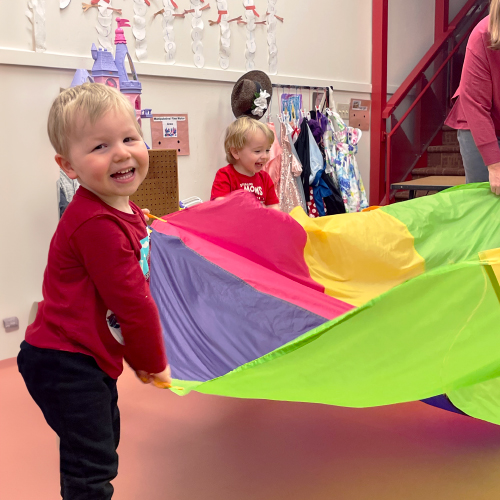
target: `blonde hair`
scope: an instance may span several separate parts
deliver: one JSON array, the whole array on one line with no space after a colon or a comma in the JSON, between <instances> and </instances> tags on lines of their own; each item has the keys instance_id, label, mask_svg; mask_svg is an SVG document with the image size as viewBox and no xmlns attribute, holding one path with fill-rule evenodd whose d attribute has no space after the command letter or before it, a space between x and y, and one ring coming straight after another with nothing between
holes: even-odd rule
<instances>
[{"instance_id":1,"label":"blonde hair","mask_svg":"<svg viewBox=\"0 0 500 500\"><path fill-rule=\"evenodd\" d=\"M47 129L50 141L56 152L61 155L67 157L69 153L70 136L74 136L80 119L88 120L92 126L107 112L111 110L120 110L130 115L136 126L137 131L142 136L142 131L136 118L135 111L127 98L117 90L109 86L96 83L84 83L84 84L67 89L60 93L53 103L48 116Z\"/></svg>"},{"instance_id":2,"label":"blonde hair","mask_svg":"<svg viewBox=\"0 0 500 500\"><path fill-rule=\"evenodd\" d=\"M238 150L243 148L246 144L248 139L248 134L252 135L259 131L263 132L270 145L271 146L274 141L274 133L267 125L245 115L238 118L237 120L230 124L226 130L224 145L226 155L226 159L230 164L234 164L236 160L231 153L229 149L234 148Z\"/></svg>"},{"instance_id":3,"label":"blonde hair","mask_svg":"<svg viewBox=\"0 0 500 500\"><path fill-rule=\"evenodd\" d=\"M490 43L489 48L495 50L500 50L500 0L490 0L489 25Z\"/></svg>"}]
</instances>

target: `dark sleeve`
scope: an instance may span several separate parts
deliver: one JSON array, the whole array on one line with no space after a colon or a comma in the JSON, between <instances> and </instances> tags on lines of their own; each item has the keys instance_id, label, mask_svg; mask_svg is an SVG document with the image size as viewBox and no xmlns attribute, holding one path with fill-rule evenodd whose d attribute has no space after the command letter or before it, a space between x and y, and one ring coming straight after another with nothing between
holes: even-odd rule
<instances>
[{"instance_id":1,"label":"dark sleeve","mask_svg":"<svg viewBox=\"0 0 500 500\"><path fill-rule=\"evenodd\" d=\"M270 176L264 171L265 175L263 180L266 191L265 201L265 205L268 206L279 204L279 200L277 196L274 184Z\"/></svg>"},{"instance_id":2,"label":"dark sleeve","mask_svg":"<svg viewBox=\"0 0 500 500\"><path fill-rule=\"evenodd\" d=\"M69 203L67 200L66 195L63 189L59 188L59 192L60 196L59 201L59 218L61 218L63 214Z\"/></svg>"},{"instance_id":3,"label":"dark sleeve","mask_svg":"<svg viewBox=\"0 0 500 500\"><path fill-rule=\"evenodd\" d=\"M227 172L219 170L216 174L212 187L211 196L211 201L217 198L226 196L231 193L231 185L229 176Z\"/></svg>"},{"instance_id":4,"label":"dark sleeve","mask_svg":"<svg viewBox=\"0 0 500 500\"><path fill-rule=\"evenodd\" d=\"M71 241L75 251L80 257L95 288L107 308L114 312L120 324L124 342L124 357L133 369L157 374L166 368L166 356L158 310L151 296L148 284L144 276L138 259L138 255L125 231L116 220L110 217L100 216L91 219L83 224L74 234Z\"/></svg>"},{"instance_id":5,"label":"dark sleeve","mask_svg":"<svg viewBox=\"0 0 500 500\"><path fill-rule=\"evenodd\" d=\"M467 49L463 68L460 95L459 99L476 145L486 165L500 162L500 151L493 121L491 116L492 104L492 79L485 48L483 42L476 47Z\"/></svg>"}]
</instances>

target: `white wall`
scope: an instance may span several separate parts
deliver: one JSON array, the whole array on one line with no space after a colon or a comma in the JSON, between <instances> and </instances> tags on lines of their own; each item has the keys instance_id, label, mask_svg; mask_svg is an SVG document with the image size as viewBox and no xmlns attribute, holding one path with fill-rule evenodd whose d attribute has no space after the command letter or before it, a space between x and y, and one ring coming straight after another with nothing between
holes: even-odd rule
<instances>
[{"instance_id":1,"label":"white wall","mask_svg":"<svg viewBox=\"0 0 500 500\"><path fill-rule=\"evenodd\" d=\"M389 0L388 62L388 92L393 93L397 89L432 45L434 41L435 0Z\"/></svg>"},{"instance_id":2,"label":"white wall","mask_svg":"<svg viewBox=\"0 0 500 500\"><path fill-rule=\"evenodd\" d=\"M466 0L450 0L449 9L449 21L452 21L466 3L468 1Z\"/></svg>"},{"instance_id":3,"label":"white wall","mask_svg":"<svg viewBox=\"0 0 500 500\"><path fill-rule=\"evenodd\" d=\"M20 331L6 333L0 324L0 359L15 356L23 336L32 303L41 299L41 286L50 240L57 224L56 183L58 171L45 130L48 108L61 87L69 87L76 67L91 68L90 45L95 39L95 10L83 15L80 2L73 0L66 12L52 6L56 1L47 2L47 53L33 53L28 21L25 15L27 1L0 0L1 11L10 15L0 16L0 92L3 97L2 116L9 118L0 120L0 208L4 214L0 222L2 241L0 248L0 319L16 315L20 320ZM178 26L179 57L176 66L163 65L163 43L151 36L149 61L135 65L143 85L143 107L150 107L157 113L189 113L191 156L179 158L180 198L197 195L207 200L215 171L225 164L221 141L223 131L233 118L229 107L232 84L243 72L243 31L234 26L230 71L223 72L217 65L217 28L205 28L207 68L200 70L193 67L189 42L186 20ZM275 83L313 86L334 85L336 102L349 102L351 98L369 98L371 73L371 0L309 0L306 4L291 0L279 0L277 6L286 23L278 27L279 73L271 78ZM365 184L369 186L369 133L361 140L358 157ZM258 35L258 69L266 69L265 35ZM130 17L131 2L112 0L113 7L124 7L123 17ZM229 0L229 7L239 15L242 9L240 0ZM256 0L257 10L265 12L265 0ZM205 20L215 18L215 9L211 9ZM127 40L132 40L130 29L126 29ZM150 137L146 121L145 139Z\"/></svg>"},{"instance_id":4,"label":"white wall","mask_svg":"<svg viewBox=\"0 0 500 500\"><path fill-rule=\"evenodd\" d=\"M435 0L389 0L388 64L388 92L392 94L401 84L431 46L434 41L435 15ZM453 20L468 0L450 0L449 11L449 21Z\"/></svg>"},{"instance_id":5,"label":"white wall","mask_svg":"<svg viewBox=\"0 0 500 500\"><path fill-rule=\"evenodd\" d=\"M65 85L67 75L60 71L37 69L35 75L31 68L1 66L0 91L4 97L2 111L3 119L0 126L0 208L7 215L0 220L1 245L0 254L0 319L17 315L21 322L21 332L25 329L30 307L33 301L40 299L42 274L45 266L48 246L57 221L57 207L55 203L57 171L47 139L43 117L47 115L51 100L57 95L59 85ZM13 355L16 351L22 335L14 332L6 333L0 324L0 359Z\"/></svg>"}]
</instances>

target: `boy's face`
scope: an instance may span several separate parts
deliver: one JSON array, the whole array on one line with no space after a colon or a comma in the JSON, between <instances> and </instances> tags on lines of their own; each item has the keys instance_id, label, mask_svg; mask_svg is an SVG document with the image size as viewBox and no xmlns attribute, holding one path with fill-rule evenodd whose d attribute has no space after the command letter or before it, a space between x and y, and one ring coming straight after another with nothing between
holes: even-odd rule
<instances>
[{"instance_id":1,"label":"boy's face","mask_svg":"<svg viewBox=\"0 0 500 500\"><path fill-rule=\"evenodd\" d=\"M270 158L270 146L264 133L260 129L256 133L247 135L247 144L241 149L231 148L231 153L236 160L235 167L245 175L252 176L261 171Z\"/></svg>"},{"instance_id":2,"label":"boy's face","mask_svg":"<svg viewBox=\"0 0 500 500\"><path fill-rule=\"evenodd\" d=\"M92 125L88 119L79 119L78 130L70 140L68 158L56 154L56 161L70 178L79 180L80 184L95 194L109 205L120 210L129 211L128 199L134 193L147 175L149 159L147 149L141 136L137 131L132 117L123 110L115 109L107 112Z\"/></svg>"}]
</instances>

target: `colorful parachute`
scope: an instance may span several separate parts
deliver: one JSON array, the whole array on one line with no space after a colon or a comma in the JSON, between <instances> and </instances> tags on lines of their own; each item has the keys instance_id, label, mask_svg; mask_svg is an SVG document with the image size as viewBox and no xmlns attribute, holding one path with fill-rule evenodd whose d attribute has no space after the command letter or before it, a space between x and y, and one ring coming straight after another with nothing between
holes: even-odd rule
<instances>
[{"instance_id":1,"label":"colorful parachute","mask_svg":"<svg viewBox=\"0 0 500 500\"><path fill-rule=\"evenodd\" d=\"M261 207L251 194L239 191L223 200L199 205L171 215L153 224L151 259L151 290L159 308L172 372L180 394L196 391L234 397L312 402L354 407L378 406L428 398L445 393L465 414L500 424L500 200L490 192L488 183L454 188L435 195L364 212L309 219L301 209L294 209L291 216Z\"/></svg>"}]
</instances>

